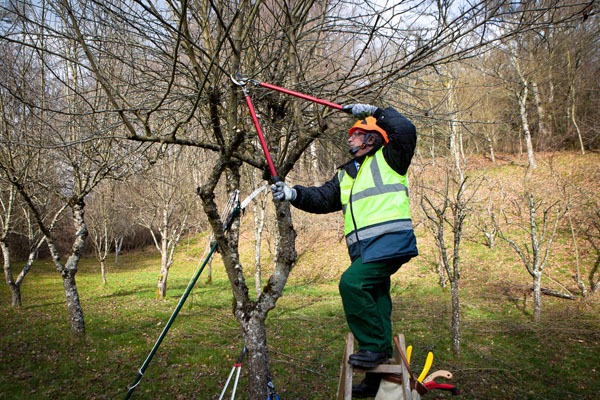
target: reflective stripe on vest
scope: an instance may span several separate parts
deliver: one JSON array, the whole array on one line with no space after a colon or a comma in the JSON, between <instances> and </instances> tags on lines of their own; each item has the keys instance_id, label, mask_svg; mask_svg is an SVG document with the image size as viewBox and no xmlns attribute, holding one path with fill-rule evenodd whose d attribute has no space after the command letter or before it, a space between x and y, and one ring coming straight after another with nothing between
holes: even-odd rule
<instances>
[{"instance_id":1,"label":"reflective stripe on vest","mask_svg":"<svg viewBox=\"0 0 600 400\"><path fill-rule=\"evenodd\" d=\"M374 156L370 156L365 159L358 172L356 179L352 179L344 170L339 171L340 192L345 224L344 232L349 246L361 239L379 236L386 233L412 229L408 195L408 181L406 175L398 175L385 161L381 148ZM356 230L355 234L349 235Z\"/></svg>"},{"instance_id":2,"label":"reflective stripe on vest","mask_svg":"<svg viewBox=\"0 0 600 400\"><path fill-rule=\"evenodd\" d=\"M358 231L356 235L352 234L346 237L346 242L348 246L350 246L358 242L358 241L380 236L387 233L396 232L406 230L413 230L412 221L410 220L400 220L376 226L369 227Z\"/></svg>"}]
</instances>

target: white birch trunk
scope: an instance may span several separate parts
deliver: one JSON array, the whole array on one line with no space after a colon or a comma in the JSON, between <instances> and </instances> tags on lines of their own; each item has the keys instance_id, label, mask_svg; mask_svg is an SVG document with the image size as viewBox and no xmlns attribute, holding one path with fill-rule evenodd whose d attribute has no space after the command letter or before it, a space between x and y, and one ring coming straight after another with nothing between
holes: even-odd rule
<instances>
[{"instance_id":1,"label":"white birch trunk","mask_svg":"<svg viewBox=\"0 0 600 400\"><path fill-rule=\"evenodd\" d=\"M513 54L512 59L515 69L519 77L519 85L521 89L516 91L516 95L519 106L519 110L522 130L527 152L529 165L532 169L536 169L536 164L534 154L530 128L528 118L527 107L528 91L529 83L522 71L518 60L515 54Z\"/></svg>"},{"instance_id":2,"label":"white birch trunk","mask_svg":"<svg viewBox=\"0 0 600 400\"><path fill-rule=\"evenodd\" d=\"M531 84L532 92L536 107L538 116L539 134L541 138L545 139L549 137L549 131L546 124L546 117L545 108L540 94L539 87L536 81L532 81Z\"/></svg>"},{"instance_id":3,"label":"white birch trunk","mask_svg":"<svg viewBox=\"0 0 600 400\"><path fill-rule=\"evenodd\" d=\"M122 237L124 236L119 236L121 237L116 237L113 239L115 251L115 256L114 263L116 267L118 264L118 257L122 248L124 238Z\"/></svg>"},{"instance_id":4,"label":"white birch trunk","mask_svg":"<svg viewBox=\"0 0 600 400\"><path fill-rule=\"evenodd\" d=\"M567 51L568 68L569 76L569 101L570 103L567 109L567 113L576 131L579 142L581 153L583 156L585 153L585 148L582 137L580 129L576 119L576 109L575 78L575 72L571 65L571 58L570 53L571 52Z\"/></svg>"}]
</instances>

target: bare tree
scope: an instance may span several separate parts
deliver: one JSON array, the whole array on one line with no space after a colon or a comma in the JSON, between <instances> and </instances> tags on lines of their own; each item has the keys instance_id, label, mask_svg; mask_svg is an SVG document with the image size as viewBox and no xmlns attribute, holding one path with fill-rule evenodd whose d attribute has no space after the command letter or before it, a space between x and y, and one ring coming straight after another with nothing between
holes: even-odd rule
<instances>
[{"instance_id":1,"label":"bare tree","mask_svg":"<svg viewBox=\"0 0 600 400\"><path fill-rule=\"evenodd\" d=\"M157 298L163 300L166 296L169 271L174 261L175 252L178 244L183 235L189 230L189 220L193 215L196 204L196 197L193 187L193 182L186 170L189 165L186 161L185 154L193 149L179 148L170 148L164 156L156 162L152 169L141 175L136 184L131 186L136 192L136 197L134 201L138 210L138 223L148 229L161 256L160 272L157 284Z\"/></svg>"},{"instance_id":2,"label":"bare tree","mask_svg":"<svg viewBox=\"0 0 600 400\"><path fill-rule=\"evenodd\" d=\"M519 78L519 82L515 91L515 96L518 102L519 112L521 123L521 131L525 139L526 150L530 167L535 169L536 165L533 147L532 135L530 127L528 110L527 107L529 96L529 89L530 83L523 72L520 65L519 61L514 53L511 58Z\"/></svg>"},{"instance_id":3,"label":"bare tree","mask_svg":"<svg viewBox=\"0 0 600 400\"><path fill-rule=\"evenodd\" d=\"M2 226L0 245L3 255L3 267L5 279L12 293L12 305L22 305L21 285L37 258L38 251L45 241L45 231L38 226L38 220L42 220L51 231L67 206L61 203L48 189L56 177L57 167L52 161L47 159L36 137L44 133L46 113L41 109L46 100L46 85L44 69L36 58L34 51L21 49L18 45L2 40L0 72L2 77L0 89L0 175L2 182ZM28 255L25 265L15 279L12 262L11 235L16 235L25 239ZM24 13L28 8L23 4L23 9L16 7L4 11L11 27L1 26L20 38L26 38L27 34L17 11ZM21 195L23 190L27 190L28 195L24 200ZM28 204L33 205L34 209L29 209Z\"/></svg>"},{"instance_id":4,"label":"bare tree","mask_svg":"<svg viewBox=\"0 0 600 400\"><path fill-rule=\"evenodd\" d=\"M569 104L567 108L567 114L576 132L580 147L581 154L585 154L585 147L583 141L582 134L579 126L577 122L576 99L577 95L577 91L575 83L577 67L579 60L575 60L575 63L573 63L570 50L567 50L567 67L569 87Z\"/></svg>"},{"instance_id":5,"label":"bare tree","mask_svg":"<svg viewBox=\"0 0 600 400\"><path fill-rule=\"evenodd\" d=\"M525 233L525 237L531 245L527 245L527 240L522 241L513 237L505 228L499 228L499 237L508 243L513 250L517 253L527 271L533 279L534 320L539 321L542 308L542 290L541 279L549 257L559 221L565 215L566 207L560 205L558 201L545 206L543 201L536 200L532 192L526 191L523 195L526 205L526 212L527 218L522 220L515 220L507 219L506 223L509 227L514 226L520 231ZM513 204L519 211L517 215L521 215L521 204ZM542 215L540 219L539 215L540 209Z\"/></svg>"},{"instance_id":6,"label":"bare tree","mask_svg":"<svg viewBox=\"0 0 600 400\"><path fill-rule=\"evenodd\" d=\"M517 12L510 1L481 1L462 3L414 0L388 3L383 7L371 1L316 2L312 0L289 2L281 0L228 2L212 1L158 3L144 0L129 3L73 1L51 3L62 25L46 27L58 37L78 43L71 53L60 55L87 73L102 89L106 103L88 102L89 114L103 115L123 127L125 139L142 143L194 146L212 153L211 169L200 186L199 193L223 258L235 300L234 312L243 330L252 373L249 385L249 398L265 398L269 363L265 319L281 295L295 260L295 233L288 205L276 206L277 219L275 271L255 302L250 300L238 254L238 231L235 226L224 235L219 219L217 192L240 186L240 167L245 164L262 172L268 170L238 89L230 84L229 75L238 70L248 72L252 77L343 103L356 101L383 103L390 88L408 92L404 79L419 72L473 56L490 45L533 28L532 21L558 7L553 1L527 11L533 18L514 23L509 31L495 29ZM315 142L340 140L336 125L346 125L349 121L327 109L255 87L252 92L280 178L285 179L303 155ZM574 19L581 10L576 2L571 13L560 20L546 20L543 24L554 24ZM81 99L89 99L89 93L74 87ZM31 24L46 24L32 17Z\"/></svg>"},{"instance_id":7,"label":"bare tree","mask_svg":"<svg viewBox=\"0 0 600 400\"><path fill-rule=\"evenodd\" d=\"M3 257L3 269L6 282L11 291L12 297L11 306L22 306L22 299L21 288L25 278L38 258L39 250L46 240L44 236L31 216L31 212L25 204L20 204L17 200L17 189L12 185L7 188L8 192L8 198L2 198L0 201L4 212L1 219L2 230L0 236L0 247ZM24 266L15 278L13 271L13 260L10 241L11 235L15 235L24 239L28 249L28 254ZM53 217L49 215L49 228L52 230L68 205L64 205L56 211ZM15 221L17 213L22 213L21 224ZM41 207L40 210L47 210L49 207Z\"/></svg>"},{"instance_id":8,"label":"bare tree","mask_svg":"<svg viewBox=\"0 0 600 400\"><path fill-rule=\"evenodd\" d=\"M487 198L484 200L482 208L479 212L476 213L474 225L483 234L485 245L491 249L495 246L497 235L498 237L498 216L502 215L503 205L503 201L495 198L494 194L496 191L496 184L485 178L482 180L488 182Z\"/></svg>"},{"instance_id":9,"label":"bare tree","mask_svg":"<svg viewBox=\"0 0 600 400\"><path fill-rule=\"evenodd\" d=\"M596 258L594 263L591 269L590 268L589 279L590 286L592 293L598 293L600 289L600 245L597 244L600 240L600 208L596 206L595 211L594 218L592 218L592 225L593 229L592 231L588 231L586 235L588 240L592 245L595 250L596 254Z\"/></svg>"},{"instance_id":10,"label":"bare tree","mask_svg":"<svg viewBox=\"0 0 600 400\"><path fill-rule=\"evenodd\" d=\"M96 258L100 264L101 274L103 285L107 285L107 268L106 261L114 242L115 248L115 264L117 259L119 250L118 244L122 242L124 232L116 233L115 229L119 226L119 221L122 217L122 213L117 210L121 209L115 205L115 183L111 181L100 186L89 198L87 202L88 212L88 223L91 239L95 252Z\"/></svg>"},{"instance_id":11,"label":"bare tree","mask_svg":"<svg viewBox=\"0 0 600 400\"><path fill-rule=\"evenodd\" d=\"M463 238L465 222L473 202L473 196L477 191L477 187L469 193L467 182L468 178L457 175L448 168L444 176L444 182L438 187L426 185L426 187L421 187L421 207L428 221L428 226L434 237L436 246L440 254L440 263L450 283L452 311L451 318L451 334L454 354L460 358L461 351L460 285L461 265L460 245ZM451 229L452 235L451 241L446 236L447 228Z\"/></svg>"}]
</instances>

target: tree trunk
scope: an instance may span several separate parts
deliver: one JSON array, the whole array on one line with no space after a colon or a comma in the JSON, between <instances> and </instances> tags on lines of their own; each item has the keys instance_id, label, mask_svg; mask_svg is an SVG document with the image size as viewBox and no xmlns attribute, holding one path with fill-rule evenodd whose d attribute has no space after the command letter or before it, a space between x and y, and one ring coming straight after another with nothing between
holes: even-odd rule
<instances>
[{"instance_id":1,"label":"tree trunk","mask_svg":"<svg viewBox=\"0 0 600 400\"><path fill-rule=\"evenodd\" d=\"M265 399L267 395L268 374L263 371L269 371L269 359L265 320L267 313L258 312L242 325L244 332L244 338L246 347L248 351L248 357L247 361L249 374L248 381L248 395L250 399Z\"/></svg>"},{"instance_id":2,"label":"tree trunk","mask_svg":"<svg viewBox=\"0 0 600 400\"><path fill-rule=\"evenodd\" d=\"M13 275L10 248L8 244L8 237L13 228L12 229L13 211L17 192L14 186L9 186L8 199L2 201L4 213L4 217L1 221L2 228L2 233L0 237L0 250L2 251L3 259L3 269L6 282L11 292L12 298L11 303L14 308L22 305L20 289L20 284L15 281Z\"/></svg>"},{"instance_id":3,"label":"tree trunk","mask_svg":"<svg viewBox=\"0 0 600 400\"><path fill-rule=\"evenodd\" d=\"M449 126L450 130L450 149L453 157L456 170L462 180L463 173L462 170L462 165L466 162L462 148L462 138L457 125L457 114L458 114L456 102L456 98L455 79L449 79L446 83L446 88L448 92L447 97L447 109L450 116Z\"/></svg>"},{"instance_id":4,"label":"tree trunk","mask_svg":"<svg viewBox=\"0 0 600 400\"><path fill-rule=\"evenodd\" d=\"M61 274L66 298L66 302L70 317L72 333L76 336L83 336L85 333L85 323L83 311L78 294L75 278L77 271L75 263L75 269L68 268L69 262L67 262L67 267Z\"/></svg>"},{"instance_id":5,"label":"tree trunk","mask_svg":"<svg viewBox=\"0 0 600 400\"><path fill-rule=\"evenodd\" d=\"M169 270L168 265L168 239L162 234L161 241L161 262L160 273L157 284L157 299L162 300L166 297L167 287L167 282Z\"/></svg>"},{"instance_id":6,"label":"tree trunk","mask_svg":"<svg viewBox=\"0 0 600 400\"><path fill-rule=\"evenodd\" d=\"M531 136L531 132L528 119L527 108L527 101L528 97L529 83L522 71L516 55L513 53L512 61L517 73L519 77L519 83L520 89L516 89L516 95L518 102L522 128L527 150L529 166L535 170L536 167Z\"/></svg>"},{"instance_id":7,"label":"tree trunk","mask_svg":"<svg viewBox=\"0 0 600 400\"><path fill-rule=\"evenodd\" d=\"M490 157L491 162L492 162L494 165L496 161L495 158L494 145L493 140L492 138L487 138L488 146Z\"/></svg>"},{"instance_id":8,"label":"tree trunk","mask_svg":"<svg viewBox=\"0 0 600 400\"><path fill-rule=\"evenodd\" d=\"M118 257L123 244L124 237L122 236L120 237L116 237L114 238L115 250L115 268L118 264Z\"/></svg>"},{"instance_id":9,"label":"tree trunk","mask_svg":"<svg viewBox=\"0 0 600 400\"><path fill-rule=\"evenodd\" d=\"M567 64L569 79L569 101L570 103L567 108L567 114L573 125L576 131L578 137L581 153L583 156L585 153L585 148L582 137L581 132L576 120L576 104L575 81L576 73L575 68L572 67L571 56L570 51L567 51Z\"/></svg>"},{"instance_id":10,"label":"tree trunk","mask_svg":"<svg viewBox=\"0 0 600 400\"><path fill-rule=\"evenodd\" d=\"M12 284L14 285L10 285L11 293L11 305L14 307L21 307L22 305L22 298L20 289L20 285Z\"/></svg>"},{"instance_id":11,"label":"tree trunk","mask_svg":"<svg viewBox=\"0 0 600 400\"><path fill-rule=\"evenodd\" d=\"M539 322L541 314L542 306L542 299L541 280L542 272L535 272L533 275L533 311L534 321Z\"/></svg>"},{"instance_id":12,"label":"tree trunk","mask_svg":"<svg viewBox=\"0 0 600 400\"><path fill-rule=\"evenodd\" d=\"M440 287L445 288L447 279L446 278L446 272L448 269L445 264L445 260L442 254L439 254L438 260L437 271L438 274Z\"/></svg>"},{"instance_id":13,"label":"tree trunk","mask_svg":"<svg viewBox=\"0 0 600 400\"><path fill-rule=\"evenodd\" d=\"M573 278L581 292L583 297L587 297L588 293L587 292L587 288L585 284L581 278L580 267L580 262L579 251L577 243L577 238L573 224L572 219L570 215L568 215L569 225L570 230L571 234L571 239L573 243L573 246L575 258L575 270Z\"/></svg>"},{"instance_id":14,"label":"tree trunk","mask_svg":"<svg viewBox=\"0 0 600 400\"><path fill-rule=\"evenodd\" d=\"M261 265L261 255L262 233L264 228L265 222L265 206L264 201L261 201L259 206L255 204L253 208L254 214L255 240L255 289L257 297L259 296L262 290Z\"/></svg>"},{"instance_id":15,"label":"tree trunk","mask_svg":"<svg viewBox=\"0 0 600 400\"><path fill-rule=\"evenodd\" d=\"M82 199L77 200L72 200L70 203L72 209L74 225L76 230L75 239L72 246L71 253L64 267L60 262L60 258L57 250L52 240L46 239L50 250L53 256L54 263L61 275L63 282L63 286L65 293L67 308L69 312L71 325L71 331L74 336L83 336L85 333L85 323L84 316L79 297L75 279L78 268L78 263L81 257L88 234L84 219L84 209L85 205Z\"/></svg>"},{"instance_id":16,"label":"tree trunk","mask_svg":"<svg viewBox=\"0 0 600 400\"><path fill-rule=\"evenodd\" d=\"M527 81L522 81L522 91L517 93L517 97L519 105L519 109L523 134L525 141L528 158L529 166L532 168L536 168L536 164L533 149L530 126L529 125L527 110L528 85Z\"/></svg>"},{"instance_id":17,"label":"tree trunk","mask_svg":"<svg viewBox=\"0 0 600 400\"><path fill-rule=\"evenodd\" d=\"M20 307L22 303L20 287L15 281L13 277L12 268L11 258L10 253L10 249L5 241L0 241L0 248L2 252L3 256L3 268L6 282L9 287L11 291L11 298L12 296L11 305L14 307Z\"/></svg>"},{"instance_id":18,"label":"tree trunk","mask_svg":"<svg viewBox=\"0 0 600 400\"><path fill-rule=\"evenodd\" d=\"M106 271L106 264L105 259L101 259L100 262L101 270L101 274L103 285L105 285L107 284Z\"/></svg>"},{"instance_id":19,"label":"tree trunk","mask_svg":"<svg viewBox=\"0 0 600 400\"><path fill-rule=\"evenodd\" d=\"M551 136L546 124L546 114L544 105L542 101L539 89L538 83L532 80L531 84L533 96L535 103L537 111L538 117L538 132L540 137L538 143L539 145L541 141L546 141Z\"/></svg>"},{"instance_id":20,"label":"tree trunk","mask_svg":"<svg viewBox=\"0 0 600 400\"><path fill-rule=\"evenodd\" d=\"M451 328L453 353L454 353L456 357L460 357L461 353L461 349L460 346L461 342L460 329L460 314L459 291L459 279L451 280L451 291L452 313Z\"/></svg>"}]
</instances>

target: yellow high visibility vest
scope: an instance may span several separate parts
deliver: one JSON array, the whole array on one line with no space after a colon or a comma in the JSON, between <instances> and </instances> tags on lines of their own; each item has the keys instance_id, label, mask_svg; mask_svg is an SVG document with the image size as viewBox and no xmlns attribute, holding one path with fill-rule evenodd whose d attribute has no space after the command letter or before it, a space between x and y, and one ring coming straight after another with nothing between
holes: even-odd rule
<instances>
[{"instance_id":1,"label":"yellow high visibility vest","mask_svg":"<svg viewBox=\"0 0 600 400\"><path fill-rule=\"evenodd\" d=\"M366 157L354 180L345 170L339 171L340 192L344 221L344 232L349 250L352 259L358 256L362 256L365 262L376 259L382 259L404 255L416 255L417 253L410 211L407 176L398 174L387 164L381 149L372 156ZM364 254L367 249L370 254Z\"/></svg>"}]
</instances>

